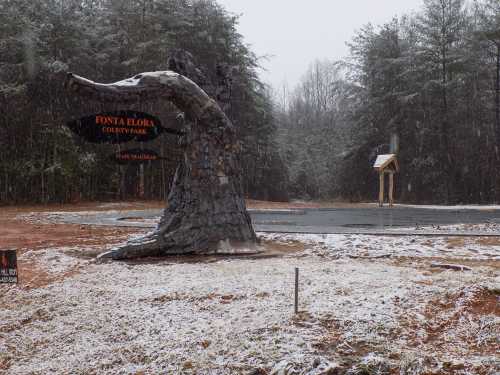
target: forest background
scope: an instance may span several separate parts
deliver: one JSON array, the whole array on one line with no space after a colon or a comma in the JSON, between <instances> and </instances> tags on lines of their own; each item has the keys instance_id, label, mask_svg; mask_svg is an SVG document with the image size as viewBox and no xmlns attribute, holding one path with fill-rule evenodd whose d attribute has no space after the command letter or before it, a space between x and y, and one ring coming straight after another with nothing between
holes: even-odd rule
<instances>
[{"instance_id":1,"label":"forest background","mask_svg":"<svg viewBox=\"0 0 500 375\"><path fill-rule=\"evenodd\" d=\"M0 0L0 204L65 202L138 198L142 173L146 199L165 199L182 151L176 136L166 135L145 146L169 159L139 167L135 165L123 166L110 161L109 154L140 145L97 145L86 143L71 133L64 123L93 113L126 109L144 111L159 117L166 126L179 128L175 108L165 103L139 103L127 107L83 101L70 97L63 86L64 74L70 71L98 82L114 82L145 71L167 70L170 56L181 53L190 56L207 87L220 85L220 71L223 66L225 83L230 85L227 114L235 125L243 147L241 157L246 195L250 198L270 200L308 199L321 200L343 199L352 201L375 200L378 178L371 167L377 154L397 152L401 167L397 180L397 199L404 202L481 203L500 202L500 1L424 0L419 12L398 17L383 25L364 25L348 42L351 55L340 61L314 61L296 88L273 90L258 78L259 59L237 31L238 18L213 0Z\"/></svg>"}]
</instances>

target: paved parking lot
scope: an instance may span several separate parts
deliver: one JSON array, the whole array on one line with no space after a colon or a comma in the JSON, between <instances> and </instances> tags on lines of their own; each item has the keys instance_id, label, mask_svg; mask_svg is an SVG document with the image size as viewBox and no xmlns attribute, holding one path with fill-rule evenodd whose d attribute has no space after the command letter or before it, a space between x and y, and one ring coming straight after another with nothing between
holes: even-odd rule
<instances>
[{"instance_id":1,"label":"paved parking lot","mask_svg":"<svg viewBox=\"0 0 500 375\"><path fill-rule=\"evenodd\" d=\"M313 233L406 234L419 234L432 235L433 233L446 234L446 226L460 224L500 223L500 210L462 209L441 209L406 207L399 206L392 208L346 208L278 210L250 210L252 220L256 230L262 232L307 233ZM138 227L155 227L162 211L151 209L148 210L114 211L81 214L77 213L63 214L60 220L70 223ZM471 232L453 230L453 234L475 234ZM490 236L500 234L490 232Z\"/></svg>"}]
</instances>

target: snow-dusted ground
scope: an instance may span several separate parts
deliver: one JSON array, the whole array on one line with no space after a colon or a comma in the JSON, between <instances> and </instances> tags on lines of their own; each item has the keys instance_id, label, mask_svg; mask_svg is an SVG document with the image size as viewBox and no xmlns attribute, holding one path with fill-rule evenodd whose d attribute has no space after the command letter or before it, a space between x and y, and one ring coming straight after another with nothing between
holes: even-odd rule
<instances>
[{"instance_id":1,"label":"snow-dusted ground","mask_svg":"<svg viewBox=\"0 0 500 375\"><path fill-rule=\"evenodd\" d=\"M20 260L31 263L35 263L43 267L46 272L53 274L63 274L73 269L87 264L89 260L83 260L73 256L78 253L80 249L77 247L60 247L58 248L52 248L41 250L24 252L20 257Z\"/></svg>"},{"instance_id":2,"label":"snow-dusted ground","mask_svg":"<svg viewBox=\"0 0 500 375\"><path fill-rule=\"evenodd\" d=\"M460 224L448 225L425 227L420 227L415 230L419 230L426 229L424 230L442 231L447 233L460 232L465 232L488 233L500 233L500 223L483 223L479 224Z\"/></svg>"},{"instance_id":3,"label":"snow-dusted ground","mask_svg":"<svg viewBox=\"0 0 500 375\"><path fill-rule=\"evenodd\" d=\"M482 243L473 239L454 244L442 238L356 236L352 235L289 235L267 234L262 236L265 240L286 244L306 243L305 250L282 257L266 259L220 259L216 261L192 263L168 259L160 262L132 263L115 262L98 264L73 256L75 249L57 248L25 253L20 257L62 274L80 268L78 272L42 288L24 289L17 286L0 286L0 373L11 374L159 374L245 374L256 368L271 369L278 363L291 363L290 367L306 371L317 358L337 362L353 374L372 363L407 375L442 370L444 374L496 374L500 369L500 362L494 350L499 348L500 320L493 304L498 304L500 246ZM473 271L461 272L431 269L429 264L441 258L458 263L468 261ZM300 315L293 316L293 279L295 266L300 268ZM480 313L473 308L482 298L490 303Z\"/></svg>"},{"instance_id":4,"label":"snow-dusted ground","mask_svg":"<svg viewBox=\"0 0 500 375\"><path fill-rule=\"evenodd\" d=\"M500 205L420 205L398 204L394 205L399 207L420 208L426 209L445 210L481 210L485 211L492 210L500 210Z\"/></svg>"},{"instance_id":5,"label":"snow-dusted ground","mask_svg":"<svg viewBox=\"0 0 500 375\"><path fill-rule=\"evenodd\" d=\"M468 237L457 239L446 237L396 236L378 236L347 234L266 234L265 237L272 240L285 243L292 241L298 241L310 244L303 254L316 255L333 258L344 256L356 258L411 257L425 258L434 257L442 257L450 259L471 259L476 260L485 259L500 260L500 241L486 241L480 237Z\"/></svg>"}]
</instances>

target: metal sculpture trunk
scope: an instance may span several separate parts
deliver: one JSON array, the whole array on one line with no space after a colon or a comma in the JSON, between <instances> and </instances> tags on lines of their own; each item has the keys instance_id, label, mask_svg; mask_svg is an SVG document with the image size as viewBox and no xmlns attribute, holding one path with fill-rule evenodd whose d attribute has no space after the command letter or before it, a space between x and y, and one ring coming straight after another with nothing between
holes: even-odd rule
<instances>
[{"instance_id":1,"label":"metal sculpture trunk","mask_svg":"<svg viewBox=\"0 0 500 375\"><path fill-rule=\"evenodd\" d=\"M187 146L176 173L165 211L157 228L151 235L113 250L111 256L115 259L124 259L172 254L203 253L217 251L223 241L233 245L244 244L255 244L257 240L244 200L238 156L240 148L233 126L218 104L193 82L187 78L171 71L163 71L140 74L132 78L112 84L100 84L69 73L67 79L67 87L78 95L103 102L122 103L134 103L160 99L171 101L184 113L187 119L185 142Z\"/></svg>"}]
</instances>

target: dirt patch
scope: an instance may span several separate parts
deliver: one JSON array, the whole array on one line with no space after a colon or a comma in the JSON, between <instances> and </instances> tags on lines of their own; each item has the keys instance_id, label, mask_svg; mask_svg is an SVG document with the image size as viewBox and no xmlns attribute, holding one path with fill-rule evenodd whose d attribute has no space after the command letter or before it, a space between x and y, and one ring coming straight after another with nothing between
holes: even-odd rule
<instances>
[{"instance_id":1,"label":"dirt patch","mask_svg":"<svg viewBox=\"0 0 500 375\"><path fill-rule=\"evenodd\" d=\"M74 267L65 272L56 274L48 272L41 263L36 262L33 257L23 257L23 255L31 251L42 252L46 249L55 248L76 248L65 252L72 256L90 259L102 252L105 248L124 241L131 235L145 233L146 229L132 228L96 227L70 224L38 224L30 223L18 218L18 215L40 210L54 209L65 210L99 209L102 204L97 203L88 205L81 204L77 205L22 207L3 207L0 216L0 249L18 249L19 287L30 289L42 287L80 272L80 267ZM107 205L101 209L110 209Z\"/></svg>"},{"instance_id":2,"label":"dirt patch","mask_svg":"<svg viewBox=\"0 0 500 375\"><path fill-rule=\"evenodd\" d=\"M430 343L435 343L440 346L457 345L449 340L450 336L455 336L455 340L460 339L464 345L468 346L471 352L475 352L479 354L492 354L500 352L500 345L495 338L499 337L490 334L494 332L500 333L498 323L493 322L489 325L481 324L476 327L474 323L480 321L480 318L488 315L500 317L500 304L499 295L495 292L485 289L479 289L472 292L464 292L454 295L446 295L438 299L429 302L424 312L427 319L425 330L427 335L425 342ZM481 337L481 331L486 329L490 332L484 332L484 337Z\"/></svg>"},{"instance_id":3,"label":"dirt patch","mask_svg":"<svg viewBox=\"0 0 500 375\"><path fill-rule=\"evenodd\" d=\"M251 249L245 249L231 253L192 254L142 258L128 260L124 261L131 266L149 264L179 264L186 263L190 264L201 263L213 263L230 259L234 260L239 259L260 260L288 256L299 253L305 250L306 246L304 243L298 241L282 242L278 242L265 240L254 251Z\"/></svg>"},{"instance_id":4,"label":"dirt patch","mask_svg":"<svg viewBox=\"0 0 500 375\"><path fill-rule=\"evenodd\" d=\"M450 237L446 239L447 247L449 249L461 248L470 245L493 246L500 246L500 237L469 237L471 238L463 237Z\"/></svg>"},{"instance_id":5,"label":"dirt patch","mask_svg":"<svg viewBox=\"0 0 500 375\"><path fill-rule=\"evenodd\" d=\"M500 295L498 291L477 287L470 287L451 293L444 293L429 300L422 308L419 313L409 312L404 314L399 317L398 329L394 332L394 339L404 338L411 353L417 349L419 353L419 357L422 361L417 367L421 369L421 374L432 374L447 375L467 373L481 375L491 374L491 367L478 363L468 362L467 359L475 357L486 357L493 358L500 350L498 339L500 334L499 313Z\"/></svg>"},{"instance_id":6,"label":"dirt patch","mask_svg":"<svg viewBox=\"0 0 500 375\"><path fill-rule=\"evenodd\" d=\"M266 251L271 252L276 252L286 254L291 254L301 252L306 249L306 245L302 242L298 241L294 241L280 242L264 240L262 242L262 246Z\"/></svg>"},{"instance_id":7,"label":"dirt patch","mask_svg":"<svg viewBox=\"0 0 500 375\"><path fill-rule=\"evenodd\" d=\"M274 202L254 200L246 200L247 208L256 209L296 209L319 208L373 208L378 206L371 203L353 203L337 201L311 202Z\"/></svg>"},{"instance_id":8,"label":"dirt patch","mask_svg":"<svg viewBox=\"0 0 500 375\"><path fill-rule=\"evenodd\" d=\"M411 344L422 349L427 349L431 352L440 353L454 353L460 355L493 355L500 351L500 346L497 340L500 330L500 326L496 318L500 317L500 295L498 291L494 291L484 288L470 288L457 293L441 295L429 301L422 312L425 320L414 319L411 314L401 318L401 325L410 333L409 338Z\"/></svg>"},{"instance_id":9,"label":"dirt patch","mask_svg":"<svg viewBox=\"0 0 500 375\"><path fill-rule=\"evenodd\" d=\"M500 237L482 237L475 239L475 241L478 244L485 246L500 246Z\"/></svg>"},{"instance_id":10,"label":"dirt patch","mask_svg":"<svg viewBox=\"0 0 500 375\"><path fill-rule=\"evenodd\" d=\"M165 208L166 203L162 201L128 201L126 202L86 202L66 204L29 205L5 206L0 207L1 212L0 217L9 216L25 213L38 212L67 212L90 211L126 210L156 209L161 208Z\"/></svg>"},{"instance_id":11,"label":"dirt patch","mask_svg":"<svg viewBox=\"0 0 500 375\"><path fill-rule=\"evenodd\" d=\"M500 317L500 290L496 290L482 289L477 293L469 300L465 304L465 310L469 313L475 315L492 315Z\"/></svg>"},{"instance_id":12,"label":"dirt patch","mask_svg":"<svg viewBox=\"0 0 500 375\"><path fill-rule=\"evenodd\" d=\"M27 262L19 261L18 263L19 285L27 289L37 288L42 287L48 285L53 282L56 281L56 277L53 276L32 262Z\"/></svg>"},{"instance_id":13,"label":"dirt patch","mask_svg":"<svg viewBox=\"0 0 500 375\"><path fill-rule=\"evenodd\" d=\"M459 247L463 247L465 244L466 239L462 237L453 237L451 238L447 238L446 241L448 250L449 249L453 249Z\"/></svg>"},{"instance_id":14,"label":"dirt patch","mask_svg":"<svg viewBox=\"0 0 500 375\"><path fill-rule=\"evenodd\" d=\"M338 319L325 318L321 318L318 323L327 332L322 335L316 341L312 343L312 347L320 353L329 357L333 356L338 357L337 360L342 363L343 367L350 367L357 362L363 357L370 353L377 352L383 350L383 346L375 342L370 342L366 341L361 338L356 338L349 334L349 327L357 323L356 322L346 321L342 321Z\"/></svg>"},{"instance_id":15,"label":"dirt patch","mask_svg":"<svg viewBox=\"0 0 500 375\"><path fill-rule=\"evenodd\" d=\"M427 257L423 258L413 257L392 257L391 263L398 266L409 267L424 270L430 274L435 273L439 273L447 271L446 269L436 268L431 268L430 265L434 263L445 264L457 264L466 266L474 269L474 267L489 267L499 271L500 267L500 260L486 259L475 259L467 258L463 259L459 258L443 257Z\"/></svg>"},{"instance_id":16,"label":"dirt patch","mask_svg":"<svg viewBox=\"0 0 500 375\"><path fill-rule=\"evenodd\" d=\"M85 226L72 224L54 224L40 225L27 223L13 218L8 220L0 218L0 248L7 249L18 249L21 253L28 250L33 250L54 247L83 246L98 246L105 245L116 242L116 238L121 239L129 235L138 233L147 232L144 229L123 227L118 228Z\"/></svg>"},{"instance_id":17,"label":"dirt patch","mask_svg":"<svg viewBox=\"0 0 500 375\"><path fill-rule=\"evenodd\" d=\"M59 273L51 273L41 264L31 261L25 261L21 259L18 262L18 286L26 290L32 289L41 288L56 282L60 282L67 278L79 274L83 269L85 265L79 265L69 268L67 271Z\"/></svg>"},{"instance_id":18,"label":"dirt patch","mask_svg":"<svg viewBox=\"0 0 500 375\"><path fill-rule=\"evenodd\" d=\"M153 298L149 301L145 301L151 303L154 305L162 304L166 304L175 301L186 301L191 303L211 301L218 303L224 304L228 304L240 300L245 299L248 297L245 295L221 294L217 293L210 293L206 295L198 296L194 296L184 293L174 293L172 294L168 294ZM143 300L140 301L143 302Z\"/></svg>"},{"instance_id":19,"label":"dirt patch","mask_svg":"<svg viewBox=\"0 0 500 375\"><path fill-rule=\"evenodd\" d=\"M166 202L162 201L132 201L118 202L88 202L61 204L5 206L1 206L1 216L9 214L15 214L31 212L43 212L58 211L67 212L90 211L125 210L162 209L166 207ZM294 209L317 208L354 208L361 207L365 208L376 207L376 205L369 203L353 203L336 201L314 202L274 202L246 199L247 208L258 209Z\"/></svg>"},{"instance_id":20,"label":"dirt patch","mask_svg":"<svg viewBox=\"0 0 500 375\"><path fill-rule=\"evenodd\" d=\"M81 246L100 246L115 242L115 238L122 238L132 234L145 232L145 229L131 228L96 227L72 224L45 224L33 223L17 218L22 214L37 212L64 211L70 212L87 210L102 211L121 208L126 209L136 209L157 207L160 202L137 202L115 203L103 203L97 202L66 205L56 205L9 207L2 207L0 215L0 249L16 248L21 253L25 251L54 247Z\"/></svg>"}]
</instances>

